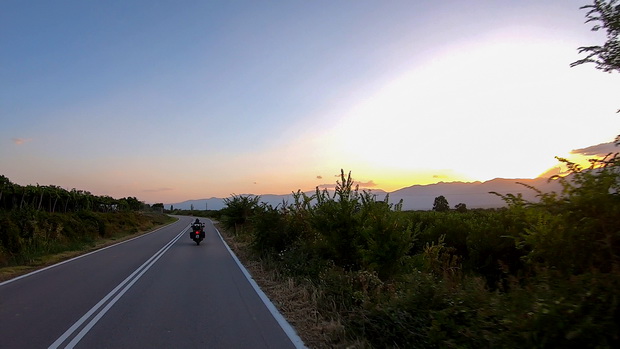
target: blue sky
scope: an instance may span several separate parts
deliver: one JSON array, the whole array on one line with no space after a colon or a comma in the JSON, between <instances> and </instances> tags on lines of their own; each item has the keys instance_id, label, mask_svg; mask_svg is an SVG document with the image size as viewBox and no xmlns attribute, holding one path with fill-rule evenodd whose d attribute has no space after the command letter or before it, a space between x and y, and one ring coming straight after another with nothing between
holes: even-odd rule
<instances>
[{"instance_id":1,"label":"blue sky","mask_svg":"<svg viewBox=\"0 0 620 349\"><path fill-rule=\"evenodd\" d=\"M116 197L135 196L147 202L173 202L235 193L280 194L333 182L342 167L362 183L389 191L412 185L443 181L535 177L557 165L554 156L569 156L571 151L611 141L619 133L618 74L605 74L588 65L569 69L579 46L603 43L603 36L584 24L586 0L514 1L7 1L0 6L0 173L19 184L53 184Z\"/></svg>"}]
</instances>

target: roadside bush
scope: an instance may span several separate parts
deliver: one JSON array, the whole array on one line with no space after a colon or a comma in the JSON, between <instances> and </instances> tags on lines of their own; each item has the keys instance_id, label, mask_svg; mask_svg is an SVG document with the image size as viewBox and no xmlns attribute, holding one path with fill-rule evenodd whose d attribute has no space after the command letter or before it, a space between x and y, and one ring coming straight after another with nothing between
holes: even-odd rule
<instances>
[{"instance_id":1,"label":"roadside bush","mask_svg":"<svg viewBox=\"0 0 620 349\"><path fill-rule=\"evenodd\" d=\"M467 258L468 251L466 240L469 233L469 225L466 223L472 219L472 214L452 212L420 211L408 212L406 214L412 225L418 226L419 233L417 237L418 243L413 251L415 253L421 252L424 246L437 241L443 236L443 240L446 245L456 250L456 254Z\"/></svg>"},{"instance_id":2,"label":"roadside bush","mask_svg":"<svg viewBox=\"0 0 620 349\"><path fill-rule=\"evenodd\" d=\"M145 215L131 211L123 212L97 213L89 211L84 211L77 213L51 213L26 207L22 210L0 211L0 253L0 266L27 264L33 263L44 255L58 253L70 250L79 250L101 238L124 235L141 230L145 230L170 220L166 215Z\"/></svg>"},{"instance_id":3,"label":"roadside bush","mask_svg":"<svg viewBox=\"0 0 620 349\"><path fill-rule=\"evenodd\" d=\"M279 209L274 208L270 205L263 204L256 209L255 216L253 220L253 231L251 245L255 252L262 255L272 256L278 256L288 247L292 244L295 238L295 232L290 230L287 214L282 213Z\"/></svg>"},{"instance_id":4,"label":"roadside bush","mask_svg":"<svg viewBox=\"0 0 620 349\"><path fill-rule=\"evenodd\" d=\"M457 288L429 274L416 271L407 277L407 282L398 285L398 296L369 308L359 309L360 313L349 318L348 326L355 335L365 339L372 347L453 348L614 348L620 344L618 317L620 313L619 299L615 291L620 286L618 277L600 274L586 274L566 279L545 272L525 285L514 284L508 294L488 291L482 278L466 277Z\"/></svg>"},{"instance_id":5,"label":"roadside bush","mask_svg":"<svg viewBox=\"0 0 620 349\"><path fill-rule=\"evenodd\" d=\"M531 267L539 266L560 271L565 274L572 275L588 272L593 269L605 272L620 272L620 225L617 220L620 215L620 159L615 155L611 160L595 161L590 169L582 170L579 166L564 160L572 172L569 176L558 178L563 187L562 193L539 193L540 203L509 202L509 212L522 212L521 219L525 226L521 233L514 235L518 246L527 253L526 259ZM595 167L602 163L603 167Z\"/></svg>"},{"instance_id":6,"label":"roadside bush","mask_svg":"<svg viewBox=\"0 0 620 349\"><path fill-rule=\"evenodd\" d=\"M387 200L378 202L368 192L359 193L351 178L342 172L333 195L319 191L311 198L299 193L294 205L277 209L265 205L248 218L253 224L253 249L268 260L278 272L313 285L312 298L322 315L344 326L332 343L340 341L344 332L350 342L378 348L494 348L619 347L620 315L619 224L619 202L620 172L617 160L601 169L592 169L563 179L563 193L539 193L540 202L531 204L518 195L503 195L509 207L497 210L469 210L465 212L400 212L399 205L390 205Z\"/></svg>"},{"instance_id":7,"label":"roadside bush","mask_svg":"<svg viewBox=\"0 0 620 349\"><path fill-rule=\"evenodd\" d=\"M384 201L377 202L367 193L363 193L362 199L360 232L361 242L360 251L362 268L372 272L376 272L381 279L386 280L396 275L406 272L408 255L413 246L417 233L412 227L412 223L406 220L400 211L400 205L394 206L388 203L388 198Z\"/></svg>"},{"instance_id":8,"label":"roadside bush","mask_svg":"<svg viewBox=\"0 0 620 349\"><path fill-rule=\"evenodd\" d=\"M496 347L580 348L616 348L620 343L620 325L618 321L620 312L617 290L620 285L618 275L591 273L565 278L555 271L539 270L537 278L531 278L523 285L513 285L510 293L501 294L495 303L490 304L487 311L493 312L504 330L491 333Z\"/></svg>"},{"instance_id":9,"label":"roadside bush","mask_svg":"<svg viewBox=\"0 0 620 349\"><path fill-rule=\"evenodd\" d=\"M19 227L12 218L10 213L5 211L0 211L0 244L8 254L12 254L19 253L22 247L22 239L20 235L20 229Z\"/></svg>"},{"instance_id":10,"label":"roadside bush","mask_svg":"<svg viewBox=\"0 0 620 349\"><path fill-rule=\"evenodd\" d=\"M279 269L289 276L301 279L306 279L315 282L320 279L321 275L329 268L333 267L333 262L320 257L316 252L316 249L310 244L304 243L302 240L298 240L281 252L277 259L280 262Z\"/></svg>"},{"instance_id":11,"label":"roadside bush","mask_svg":"<svg viewBox=\"0 0 620 349\"><path fill-rule=\"evenodd\" d=\"M86 235L93 234L93 233L97 234L101 237L104 237L106 232L106 226L105 222L101 217L101 216L91 211L78 211L77 216L85 227L87 231Z\"/></svg>"},{"instance_id":12,"label":"roadside bush","mask_svg":"<svg viewBox=\"0 0 620 349\"><path fill-rule=\"evenodd\" d=\"M346 178L343 171L341 171L341 181L337 182L333 197L326 191L320 192L317 187L316 195L317 203L312 210L311 223L319 235L318 247L323 253L325 258L332 260L337 265L349 270L359 270L361 260L360 241L361 237L360 232L361 224L359 214L361 207L357 188L353 189L353 181L350 172Z\"/></svg>"},{"instance_id":13,"label":"roadside bush","mask_svg":"<svg viewBox=\"0 0 620 349\"><path fill-rule=\"evenodd\" d=\"M437 347L430 336L430 326L432 319L431 310L435 308L444 308L447 301L440 289L441 285L437 283L435 278L429 274L419 272L415 272L408 275L405 281L398 285L398 296L376 306L364 309L360 309L361 315L349 318L349 326L355 336L362 338L373 347L378 348L432 348Z\"/></svg>"},{"instance_id":14,"label":"roadside bush","mask_svg":"<svg viewBox=\"0 0 620 349\"><path fill-rule=\"evenodd\" d=\"M383 279L388 279L405 270L407 256L413 245L416 236L411 224L399 213L400 205L395 206L388 203L388 198L384 201L377 201L370 193L364 192L360 194L357 187L353 189L353 182L350 172L347 177L341 170L341 180L337 182L333 197L326 191L316 193L317 203L311 210L311 227L318 234L317 247L323 257L332 260L335 264L347 270L365 270L376 272Z\"/></svg>"},{"instance_id":15,"label":"roadside bush","mask_svg":"<svg viewBox=\"0 0 620 349\"><path fill-rule=\"evenodd\" d=\"M258 207L260 196L252 196L234 195L230 198L223 199L226 205L221 211L221 220L225 228L232 230L236 234L244 233L249 228L248 226L251 221L251 218L255 213Z\"/></svg>"},{"instance_id":16,"label":"roadside bush","mask_svg":"<svg viewBox=\"0 0 620 349\"><path fill-rule=\"evenodd\" d=\"M519 234L522 225L507 210L496 211L480 212L474 213L466 223L469 232L466 238L467 250L467 257L463 262L464 269L470 272L485 278L487 287L491 289L501 288L506 289L508 285L508 276L517 274L523 270L522 258L525 253L516 246L513 236Z\"/></svg>"}]
</instances>

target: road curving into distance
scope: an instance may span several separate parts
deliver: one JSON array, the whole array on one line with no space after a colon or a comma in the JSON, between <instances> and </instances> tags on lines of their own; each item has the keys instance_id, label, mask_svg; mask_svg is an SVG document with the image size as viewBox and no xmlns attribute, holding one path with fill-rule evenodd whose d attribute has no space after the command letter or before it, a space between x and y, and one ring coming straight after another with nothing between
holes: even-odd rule
<instances>
[{"instance_id":1,"label":"road curving into distance","mask_svg":"<svg viewBox=\"0 0 620 349\"><path fill-rule=\"evenodd\" d=\"M206 239L198 246L189 238L187 230L193 217L180 217L179 221L142 236L0 284L0 348L261 348L304 348L303 342L251 279L247 272L228 248L211 222L206 222Z\"/></svg>"}]
</instances>

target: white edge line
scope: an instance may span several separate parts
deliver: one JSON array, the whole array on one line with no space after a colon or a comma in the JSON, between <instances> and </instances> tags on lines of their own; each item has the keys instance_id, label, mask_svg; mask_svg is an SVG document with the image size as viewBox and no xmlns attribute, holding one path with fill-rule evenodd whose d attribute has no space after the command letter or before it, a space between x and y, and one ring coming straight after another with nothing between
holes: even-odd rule
<instances>
[{"instance_id":1,"label":"white edge line","mask_svg":"<svg viewBox=\"0 0 620 349\"><path fill-rule=\"evenodd\" d=\"M178 235L147 261L148 264L143 269L142 266L135 271L142 269L130 282L126 284L122 290L116 294L114 298L109 302L106 305L103 309L99 311L83 329L69 342L65 348L74 348L90 330L111 308L153 265L181 238L189 226L188 226L179 233ZM112 292L108 295L112 296Z\"/></svg>"},{"instance_id":2,"label":"white edge line","mask_svg":"<svg viewBox=\"0 0 620 349\"><path fill-rule=\"evenodd\" d=\"M178 222L178 220L158 228L148 233L123 241L117 243L109 246L98 249L82 255L77 256L72 258L37 270L31 272L0 283L0 287L10 283L33 275L44 271L73 261L90 255L127 242L147 236L169 226Z\"/></svg>"},{"instance_id":3,"label":"white edge line","mask_svg":"<svg viewBox=\"0 0 620 349\"><path fill-rule=\"evenodd\" d=\"M275 306L262 290L251 276L247 270L242 264L223 238L218 229L213 225L220 238L230 254L238 266L254 289L260 298L292 342L295 347L299 349L306 348L306 347L302 340L298 335L295 330L281 314ZM213 221L209 221L213 224Z\"/></svg>"},{"instance_id":4,"label":"white edge line","mask_svg":"<svg viewBox=\"0 0 620 349\"><path fill-rule=\"evenodd\" d=\"M180 233L167 243L144 263L140 266L110 292L78 320L53 343L47 349L54 349L59 347L63 343L81 326L103 305L122 288L127 285L128 282L137 280L142 274L134 276L142 271L143 274L145 268L148 269L154 263L153 259L157 260L164 253L174 244L189 226L188 224ZM123 290L126 292L127 289Z\"/></svg>"}]
</instances>

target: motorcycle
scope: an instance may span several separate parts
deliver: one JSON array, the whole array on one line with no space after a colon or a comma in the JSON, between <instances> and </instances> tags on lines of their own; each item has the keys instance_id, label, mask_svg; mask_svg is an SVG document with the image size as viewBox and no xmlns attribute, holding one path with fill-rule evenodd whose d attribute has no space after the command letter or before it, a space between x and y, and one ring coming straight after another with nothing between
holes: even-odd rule
<instances>
[{"instance_id":1,"label":"motorcycle","mask_svg":"<svg viewBox=\"0 0 620 349\"><path fill-rule=\"evenodd\" d=\"M203 223L193 223L191 227L190 234L190 238L195 241L197 245L200 245L200 243L205 237L204 226L206 225Z\"/></svg>"}]
</instances>

